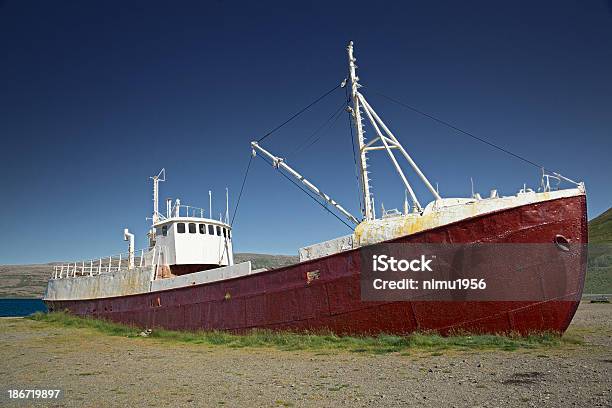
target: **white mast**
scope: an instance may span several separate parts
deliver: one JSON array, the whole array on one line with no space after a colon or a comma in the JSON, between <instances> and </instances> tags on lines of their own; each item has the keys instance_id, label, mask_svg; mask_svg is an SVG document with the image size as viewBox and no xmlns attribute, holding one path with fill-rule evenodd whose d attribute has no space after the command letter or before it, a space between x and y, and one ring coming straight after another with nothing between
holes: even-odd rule
<instances>
[{"instance_id":1,"label":"white mast","mask_svg":"<svg viewBox=\"0 0 612 408\"><path fill-rule=\"evenodd\" d=\"M349 67L349 78L351 89L351 99L353 103L352 111L352 115L356 131L356 135L359 152L359 167L360 181L363 198L364 211L363 215L366 221L374 219L372 208L372 201L370 193L369 181L367 167L367 151L365 148L364 133L360 109L360 103L357 89L361 86L357 83L359 79L356 75L356 70L355 59L353 55L353 43L351 40L347 47Z\"/></svg>"},{"instance_id":2,"label":"white mast","mask_svg":"<svg viewBox=\"0 0 612 408\"><path fill-rule=\"evenodd\" d=\"M360 184L363 195L363 209L362 220L368 222L376 219L374 202L370 189L367 167L367 151L385 150L402 181L406 192L413 199L413 212L421 212L423 208L392 150L398 150L432 194L437 201L441 197L414 161L395 136L358 90L361 86L356 73L355 59L353 55L353 42L350 41L347 48L349 67L349 77L342 83L343 88L350 80L351 92L351 99L353 106L348 108L352 113L359 152L359 162ZM358 220L345 209L296 171L285 163L283 159L272 154L260 146L256 141L251 143L254 157L256 149L271 160L274 167L278 169L282 168L297 179L309 189L335 208L353 223L359 224ZM362 108L375 132L375 137L366 144L365 140L361 112ZM405 198L404 213L408 214L408 204Z\"/></svg>"},{"instance_id":3,"label":"white mast","mask_svg":"<svg viewBox=\"0 0 612 408\"><path fill-rule=\"evenodd\" d=\"M159 208L159 204L158 200L159 196L159 181L165 181L165 168L162 168L160 172L156 176L150 177L153 181L153 206L152 223L155 224L159 221L160 217Z\"/></svg>"},{"instance_id":4,"label":"white mast","mask_svg":"<svg viewBox=\"0 0 612 408\"><path fill-rule=\"evenodd\" d=\"M437 201L442 198L395 136L370 105L363 95L357 89L361 86L357 83L359 79L355 74L355 59L353 55L353 42L351 41L347 47L349 59L349 79L351 83L351 98L354 104L353 113L360 156L360 178L365 207L365 219L370 220L375 218L372 198L369 189L369 184L366 153L371 150L385 150L402 181L406 190L412 199L415 211L421 211L422 207L417 198L415 193L392 150L398 150L434 197ZM364 109L367 117L377 136L366 144L364 140L360 108Z\"/></svg>"}]
</instances>

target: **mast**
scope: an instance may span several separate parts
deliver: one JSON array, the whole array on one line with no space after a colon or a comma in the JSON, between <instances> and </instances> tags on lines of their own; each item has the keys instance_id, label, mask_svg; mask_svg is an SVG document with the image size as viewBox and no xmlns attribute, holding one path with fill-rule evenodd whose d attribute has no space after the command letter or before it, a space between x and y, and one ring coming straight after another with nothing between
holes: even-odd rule
<instances>
[{"instance_id":1,"label":"mast","mask_svg":"<svg viewBox=\"0 0 612 408\"><path fill-rule=\"evenodd\" d=\"M153 181L153 204L152 225L156 224L160 220L159 205L159 181L165 181L165 168L162 168L160 172L156 176L150 177Z\"/></svg>"},{"instance_id":2,"label":"mast","mask_svg":"<svg viewBox=\"0 0 612 408\"><path fill-rule=\"evenodd\" d=\"M354 105L352 109L360 155L360 181L362 189L364 202L364 215L366 221L375 219L373 199L369 190L369 184L366 153L371 150L385 150L402 181L406 190L413 202L414 209L417 213L423 210L414 190L409 182L392 150L398 150L434 197L436 201L442 198L395 136L370 105L363 95L357 90L360 86L358 82L359 78L355 74L355 59L353 55L353 41L347 46L349 62L349 79L351 83L351 98ZM365 144L361 112L361 107L365 112L366 116L375 132L376 137Z\"/></svg>"},{"instance_id":3,"label":"mast","mask_svg":"<svg viewBox=\"0 0 612 408\"><path fill-rule=\"evenodd\" d=\"M355 59L353 55L353 43L351 40L347 47L349 67L349 79L351 87L352 115L356 132L356 136L359 152L359 165L360 185L363 196L363 206L364 204L363 215L365 220L370 220L374 219L367 167L367 150L365 149L364 132L360 109L360 104L357 91L360 86L358 83L359 78L356 75L356 70Z\"/></svg>"},{"instance_id":4,"label":"mast","mask_svg":"<svg viewBox=\"0 0 612 408\"><path fill-rule=\"evenodd\" d=\"M356 131L356 138L359 151L359 181L363 196L362 222L368 222L376 219L374 202L370 189L370 181L368 175L367 152L373 150L385 150L389 157L404 185L406 194L410 196L413 202L413 212L420 214L423 210L414 190L409 182L392 150L397 150L410 165L421 180L430 191L437 201L441 198L437 191L432 185L399 141L370 105L363 95L357 90L361 87L356 72L356 60L353 54L353 43L351 40L347 47L349 70L349 75L340 86L344 87L350 80L352 106L347 107L351 113ZM258 141L251 142L254 157L257 150L270 160L275 168L284 170L341 213L350 221L356 224L361 222L344 208L291 167L287 165L283 159L272 154L260 146L258 142L265 138L265 136ZM374 138L366 143L365 139L361 113L362 108L375 133ZM408 214L408 207L406 197L404 203L404 214Z\"/></svg>"}]
</instances>

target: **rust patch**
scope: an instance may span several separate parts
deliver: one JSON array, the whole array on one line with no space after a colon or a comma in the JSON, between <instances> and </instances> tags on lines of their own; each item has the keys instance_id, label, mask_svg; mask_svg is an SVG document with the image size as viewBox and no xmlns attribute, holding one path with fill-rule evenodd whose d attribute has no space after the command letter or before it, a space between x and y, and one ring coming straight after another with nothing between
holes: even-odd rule
<instances>
[{"instance_id":1,"label":"rust patch","mask_svg":"<svg viewBox=\"0 0 612 408\"><path fill-rule=\"evenodd\" d=\"M176 275L173 275L169 266L167 265L159 265L158 268L159 273L158 277L164 279L173 277Z\"/></svg>"},{"instance_id":2,"label":"rust patch","mask_svg":"<svg viewBox=\"0 0 612 408\"><path fill-rule=\"evenodd\" d=\"M151 300L151 307L155 308L157 307L161 307L161 300L159 296Z\"/></svg>"},{"instance_id":3,"label":"rust patch","mask_svg":"<svg viewBox=\"0 0 612 408\"><path fill-rule=\"evenodd\" d=\"M310 271L306 273L307 282L309 285L312 281L317 280L320 278L320 271L318 270L313 270L315 271Z\"/></svg>"}]
</instances>

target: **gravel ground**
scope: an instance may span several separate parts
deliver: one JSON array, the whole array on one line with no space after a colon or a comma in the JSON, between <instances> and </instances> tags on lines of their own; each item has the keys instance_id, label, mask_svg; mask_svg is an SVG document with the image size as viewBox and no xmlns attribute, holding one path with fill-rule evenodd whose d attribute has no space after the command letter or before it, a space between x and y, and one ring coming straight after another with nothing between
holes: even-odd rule
<instances>
[{"instance_id":1,"label":"gravel ground","mask_svg":"<svg viewBox=\"0 0 612 408\"><path fill-rule=\"evenodd\" d=\"M149 339L110 337L85 329L60 328L23 319L0 319L0 389L4 395L0 397L0 405L7 405L7 388L59 388L65 392L65 398L54 402L39 402L35 406L99 407L150 406L160 407L245 406L251 407L306 406L336 407L387 406L463 407L540 406L612 406L612 304L596 304L582 303L568 333L573 336L583 336L585 344L533 350L469 352L463 351L445 351L441 354L422 351L377 355L346 352L300 352L269 349L237 349L165 342ZM8 406L28 406L33 403L12 401Z\"/></svg>"}]
</instances>

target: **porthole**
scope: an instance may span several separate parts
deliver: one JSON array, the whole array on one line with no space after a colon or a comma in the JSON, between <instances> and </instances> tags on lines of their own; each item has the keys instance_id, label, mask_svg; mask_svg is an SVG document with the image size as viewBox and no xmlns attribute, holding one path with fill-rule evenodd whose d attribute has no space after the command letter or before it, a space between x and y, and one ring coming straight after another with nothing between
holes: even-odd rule
<instances>
[{"instance_id":1,"label":"porthole","mask_svg":"<svg viewBox=\"0 0 612 408\"><path fill-rule=\"evenodd\" d=\"M566 252L570 250L570 243L569 239L568 239L562 235L556 235L554 239L554 242L558 249L559 249Z\"/></svg>"}]
</instances>

